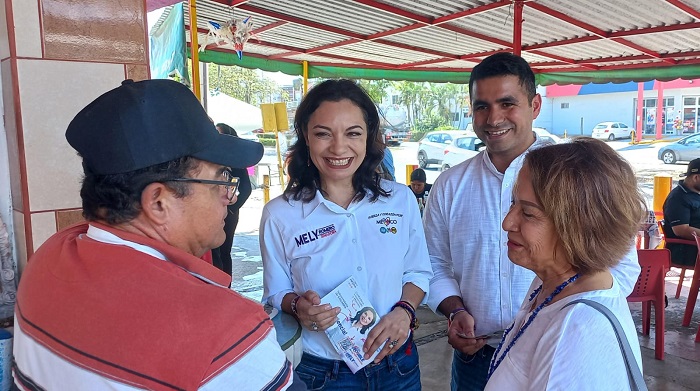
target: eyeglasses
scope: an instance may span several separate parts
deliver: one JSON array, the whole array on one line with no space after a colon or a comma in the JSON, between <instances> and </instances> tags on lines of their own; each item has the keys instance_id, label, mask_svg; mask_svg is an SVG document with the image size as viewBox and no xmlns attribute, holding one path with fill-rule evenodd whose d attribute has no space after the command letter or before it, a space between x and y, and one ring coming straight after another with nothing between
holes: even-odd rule
<instances>
[{"instance_id":1,"label":"eyeglasses","mask_svg":"<svg viewBox=\"0 0 700 391\"><path fill-rule=\"evenodd\" d=\"M231 203L234 197L238 194L238 190L239 182L240 178L232 176L230 171L227 170L222 173L226 180L222 181L202 179L190 178L174 178L165 180L162 182L178 182L197 183L217 185L225 187L227 194L227 198Z\"/></svg>"}]
</instances>

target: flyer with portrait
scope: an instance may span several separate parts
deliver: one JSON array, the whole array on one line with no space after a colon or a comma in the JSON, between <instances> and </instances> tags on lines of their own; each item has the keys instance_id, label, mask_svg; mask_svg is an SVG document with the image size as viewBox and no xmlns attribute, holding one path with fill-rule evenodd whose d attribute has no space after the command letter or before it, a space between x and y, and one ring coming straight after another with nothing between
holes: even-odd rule
<instances>
[{"instance_id":1,"label":"flyer with portrait","mask_svg":"<svg viewBox=\"0 0 700 391\"><path fill-rule=\"evenodd\" d=\"M350 277L320 300L323 304L327 303L334 307L339 307L340 311L337 322L325 331L332 344L351 370L354 373L370 363L381 349L383 345L367 360L363 359L364 354L362 350L369 331L379 322L379 317L364 293L358 285L354 277Z\"/></svg>"}]
</instances>

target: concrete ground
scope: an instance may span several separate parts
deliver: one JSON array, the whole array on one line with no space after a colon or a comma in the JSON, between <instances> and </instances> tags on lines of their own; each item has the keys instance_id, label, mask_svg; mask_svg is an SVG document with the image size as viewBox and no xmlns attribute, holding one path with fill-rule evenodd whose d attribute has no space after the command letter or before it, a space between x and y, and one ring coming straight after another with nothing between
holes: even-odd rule
<instances>
[{"instance_id":1,"label":"concrete ground","mask_svg":"<svg viewBox=\"0 0 700 391\"><path fill-rule=\"evenodd\" d=\"M672 269L666 279L666 289L670 304L666 310L665 358L662 362L654 358L655 325L653 315L650 336L641 335L641 303L631 303L630 307L637 326L640 344L642 348L645 381L651 391L675 391L700 390L700 343L695 343L694 339L700 323L700 301L696 303L694 315L689 327L682 327L681 323L690 285L690 276L686 276L683 290L679 299L674 298L679 277L676 269ZM241 218L237 229L232 251L234 266L233 288L244 295L259 301L262 296L262 267L258 238L258 228L263 204L263 193L261 189L256 189L241 210ZM418 316L421 324L415 335L420 354L421 382L425 391L438 391L449 390L452 349L447 343L446 332L446 319L436 315L425 306L418 309ZM278 185L271 189L272 198L282 191Z\"/></svg>"}]
</instances>

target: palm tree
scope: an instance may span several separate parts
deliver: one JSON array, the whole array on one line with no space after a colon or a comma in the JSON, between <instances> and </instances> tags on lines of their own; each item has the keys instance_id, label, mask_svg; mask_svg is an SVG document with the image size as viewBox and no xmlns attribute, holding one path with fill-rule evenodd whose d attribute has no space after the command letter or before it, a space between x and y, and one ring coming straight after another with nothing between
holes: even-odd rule
<instances>
[{"instance_id":1,"label":"palm tree","mask_svg":"<svg viewBox=\"0 0 700 391\"><path fill-rule=\"evenodd\" d=\"M407 81L394 82L394 87L400 94L398 102L406 107L408 115L408 122L412 124L417 116L417 104L419 100L419 96L423 83L419 83Z\"/></svg>"}]
</instances>

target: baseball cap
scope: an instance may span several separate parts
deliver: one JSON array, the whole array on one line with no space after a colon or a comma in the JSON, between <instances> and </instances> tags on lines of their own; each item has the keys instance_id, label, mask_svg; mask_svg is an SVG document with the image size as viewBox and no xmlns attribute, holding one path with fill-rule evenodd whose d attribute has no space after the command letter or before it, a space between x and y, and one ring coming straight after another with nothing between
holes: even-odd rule
<instances>
[{"instance_id":1,"label":"baseball cap","mask_svg":"<svg viewBox=\"0 0 700 391\"><path fill-rule=\"evenodd\" d=\"M700 174L700 158L693 160L689 162L686 173L684 173L680 174L680 177L683 177L694 174Z\"/></svg>"},{"instance_id":2,"label":"baseball cap","mask_svg":"<svg viewBox=\"0 0 700 391\"><path fill-rule=\"evenodd\" d=\"M158 79L135 82L129 79L116 88L103 94L80 111L70 123L66 132L66 138L70 145L79 152L87 166L97 174L103 175L129 172L184 157L189 156L212 163L237 168L245 168L256 164L262 157L264 148L261 143L219 133L195 95L183 84L170 80Z\"/></svg>"}]
</instances>

